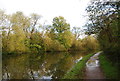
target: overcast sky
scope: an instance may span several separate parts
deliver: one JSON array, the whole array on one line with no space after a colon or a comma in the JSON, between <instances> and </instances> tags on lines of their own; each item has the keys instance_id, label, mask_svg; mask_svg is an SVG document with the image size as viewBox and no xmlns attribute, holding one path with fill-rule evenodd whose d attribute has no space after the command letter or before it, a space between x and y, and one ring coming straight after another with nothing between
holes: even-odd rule
<instances>
[{"instance_id":1,"label":"overcast sky","mask_svg":"<svg viewBox=\"0 0 120 81\"><path fill-rule=\"evenodd\" d=\"M41 21L41 25L45 20L47 21L46 24L50 24L52 23L52 19L57 16L62 16L66 19L69 24L70 22L71 27L75 26L80 27L82 27L86 21L86 18L84 17L86 14L85 9L89 0L0 0L0 9L4 9L6 13L11 14L17 11L21 11L26 15L30 15L32 13L36 13L43 16Z\"/></svg>"}]
</instances>

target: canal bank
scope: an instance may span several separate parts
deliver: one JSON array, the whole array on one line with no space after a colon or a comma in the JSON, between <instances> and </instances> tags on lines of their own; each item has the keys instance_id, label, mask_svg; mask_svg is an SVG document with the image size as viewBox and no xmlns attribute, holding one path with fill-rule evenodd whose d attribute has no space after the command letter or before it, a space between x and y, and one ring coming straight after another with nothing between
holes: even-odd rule
<instances>
[{"instance_id":1,"label":"canal bank","mask_svg":"<svg viewBox=\"0 0 120 81\"><path fill-rule=\"evenodd\" d=\"M82 60L81 60L68 72L67 72L63 78L64 79L82 79L84 75L84 69L86 65L86 63L89 59L90 57L94 55L95 54L89 54L85 56L84 56Z\"/></svg>"},{"instance_id":2,"label":"canal bank","mask_svg":"<svg viewBox=\"0 0 120 81\"><path fill-rule=\"evenodd\" d=\"M102 53L99 57L101 67L106 78L107 79L113 79L115 81L115 79L119 79L119 71L118 68L120 67L113 65L113 62L112 62L108 59L104 53ZM120 81L120 80L119 80L119 81Z\"/></svg>"}]
</instances>

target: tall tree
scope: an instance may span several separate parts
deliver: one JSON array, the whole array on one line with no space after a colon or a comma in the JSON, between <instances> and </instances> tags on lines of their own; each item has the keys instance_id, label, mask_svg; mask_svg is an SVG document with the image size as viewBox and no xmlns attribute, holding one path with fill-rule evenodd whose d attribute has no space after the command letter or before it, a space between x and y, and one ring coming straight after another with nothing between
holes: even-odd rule
<instances>
[{"instance_id":1,"label":"tall tree","mask_svg":"<svg viewBox=\"0 0 120 81\"><path fill-rule=\"evenodd\" d=\"M27 50L27 49L24 43L25 43L26 36L25 32L27 32L27 27L29 27L29 22L27 23L28 20L27 19L22 12L17 12L13 14L12 15L10 19L10 21L12 25L12 32L10 37L9 38L10 41L7 41L10 43L8 45L10 46L8 47L13 46L14 50L14 51L23 52ZM12 42L14 43L11 43Z\"/></svg>"},{"instance_id":2,"label":"tall tree","mask_svg":"<svg viewBox=\"0 0 120 81\"><path fill-rule=\"evenodd\" d=\"M70 24L67 23L66 20L64 19L64 17L60 16L59 17L56 17L53 19L53 24L51 29L51 32L53 32L54 35L56 40L58 40L60 43L64 45L67 50L71 45L72 42L71 42L72 41L72 35L70 31ZM69 36L68 38L67 36ZM67 36L66 36L67 35ZM71 38L70 38L71 37Z\"/></svg>"},{"instance_id":3,"label":"tall tree","mask_svg":"<svg viewBox=\"0 0 120 81\"><path fill-rule=\"evenodd\" d=\"M59 17L55 17L53 20L53 25L54 29L53 29L55 33L64 33L65 31L69 31L70 27L70 24L66 23L66 19L65 21L64 17L60 16Z\"/></svg>"},{"instance_id":4,"label":"tall tree","mask_svg":"<svg viewBox=\"0 0 120 81\"><path fill-rule=\"evenodd\" d=\"M115 0L117 1L116 2L102 1L94 0L94 2L93 0L89 6L88 6L86 10L87 10L89 16L89 20L90 20L88 24L87 25L87 33L90 34L96 34L99 41L101 45L101 49L108 54L109 57L110 55L111 60L113 60L117 61L118 58L120 58L120 50L117 48L120 48L120 43L119 45L120 39L120 23L119 25L120 21L120 1ZM108 53L112 53L111 55Z\"/></svg>"},{"instance_id":5,"label":"tall tree","mask_svg":"<svg viewBox=\"0 0 120 81\"><path fill-rule=\"evenodd\" d=\"M37 14L33 13L32 15L31 13L30 22L31 20L30 30L31 34L35 32L35 30L36 32L39 26L40 26L39 21L42 16L41 16Z\"/></svg>"}]
</instances>

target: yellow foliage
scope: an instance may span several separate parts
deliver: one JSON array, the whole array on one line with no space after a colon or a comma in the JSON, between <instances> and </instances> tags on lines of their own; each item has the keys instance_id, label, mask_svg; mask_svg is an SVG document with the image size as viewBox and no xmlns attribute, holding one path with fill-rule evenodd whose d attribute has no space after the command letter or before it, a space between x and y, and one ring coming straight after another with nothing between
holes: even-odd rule
<instances>
[{"instance_id":1,"label":"yellow foliage","mask_svg":"<svg viewBox=\"0 0 120 81\"><path fill-rule=\"evenodd\" d=\"M65 47L58 42L60 41L54 40L53 40L47 36L44 38L44 44L47 52L48 51L64 51L65 49Z\"/></svg>"},{"instance_id":2,"label":"yellow foliage","mask_svg":"<svg viewBox=\"0 0 120 81\"><path fill-rule=\"evenodd\" d=\"M94 39L96 38L92 36L88 36L86 37L82 40L83 46L85 49L90 51L99 49L99 44L97 40L98 39Z\"/></svg>"}]
</instances>

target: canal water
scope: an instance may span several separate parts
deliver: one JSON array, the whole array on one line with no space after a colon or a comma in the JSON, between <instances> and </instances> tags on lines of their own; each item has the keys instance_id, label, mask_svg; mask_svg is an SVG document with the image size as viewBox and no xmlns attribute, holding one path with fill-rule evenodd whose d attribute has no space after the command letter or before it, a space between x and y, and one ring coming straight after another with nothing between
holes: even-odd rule
<instances>
[{"instance_id":1,"label":"canal water","mask_svg":"<svg viewBox=\"0 0 120 81\"><path fill-rule=\"evenodd\" d=\"M85 56L85 53L77 52L67 53L69 52L57 52L55 53L51 53L35 54L26 54L16 55L18 54L14 55L3 55L2 66L2 75L3 79L59 79L63 77L65 73L71 69L81 57Z\"/></svg>"}]
</instances>

